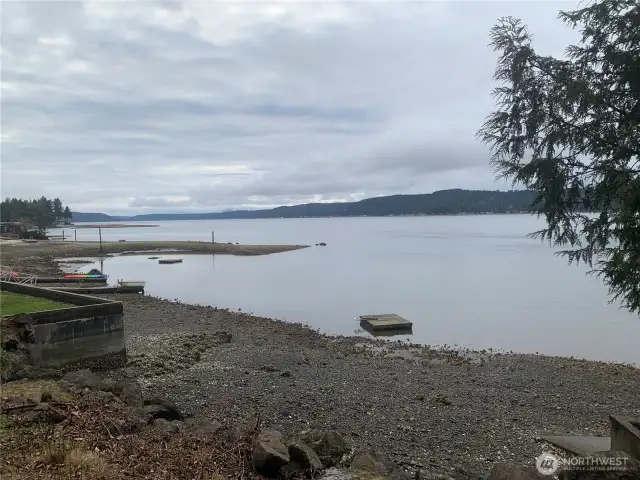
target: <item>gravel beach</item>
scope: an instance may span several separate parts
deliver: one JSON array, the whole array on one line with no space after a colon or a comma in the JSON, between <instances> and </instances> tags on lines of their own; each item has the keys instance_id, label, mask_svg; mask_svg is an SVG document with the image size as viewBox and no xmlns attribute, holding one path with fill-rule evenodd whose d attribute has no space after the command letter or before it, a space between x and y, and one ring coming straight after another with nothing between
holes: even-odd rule
<instances>
[{"instance_id":1,"label":"gravel beach","mask_svg":"<svg viewBox=\"0 0 640 480\"><path fill-rule=\"evenodd\" d=\"M554 357L474 352L435 351L425 347L376 341L355 337L327 337L303 326L207 307L180 304L138 295L120 295L109 297L124 302L128 352L131 363L127 373L140 378L146 391L172 399L187 413L218 420L246 420L259 415L264 422L288 434L315 427L334 428L358 446L370 446L401 465L423 466L433 472L450 473L456 468L462 476L490 470L492 463L501 460L530 464L544 449L537 437L546 434L608 435L610 413L640 416L640 369L628 366ZM231 342L219 344L215 331L231 333Z\"/></svg>"}]
</instances>

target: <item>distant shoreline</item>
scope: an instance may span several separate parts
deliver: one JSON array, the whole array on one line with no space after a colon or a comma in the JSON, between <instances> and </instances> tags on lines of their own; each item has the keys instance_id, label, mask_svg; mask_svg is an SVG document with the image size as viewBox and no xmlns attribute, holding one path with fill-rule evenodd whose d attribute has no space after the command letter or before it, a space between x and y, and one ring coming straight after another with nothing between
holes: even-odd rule
<instances>
[{"instance_id":1,"label":"distant shoreline","mask_svg":"<svg viewBox=\"0 0 640 480\"><path fill-rule=\"evenodd\" d=\"M486 212L476 213L472 212L450 213L432 213L410 214L370 215L344 215L322 216L275 217L217 218L154 218L153 221L157 222L180 221L242 220L276 220L285 219L289 220L308 219L349 218L390 218L413 217L443 217L466 216L495 216L518 215L536 215L535 212L520 211L516 212ZM105 221L105 223L95 222L86 225L84 222L79 222L67 228L122 228L145 227L159 227L159 225L117 223L114 227L105 227L112 224ZM125 220L119 220L119 222L140 222L140 219ZM61 229L66 227L53 227Z\"/></svg>"},{"instance_id":2,"label":"distant shoreline","mask_svg":"<svg viewBox=\"0 0 640 480\"><path fill-rule=\"evenodd\" d=\"M55 228L68 228L72 230L77 229L102 228L140 228L159 227L159 225L153 224L136 224L114 223L90 223L92 224L73 225L57 227Z\"/></svg>"}]
</instances>

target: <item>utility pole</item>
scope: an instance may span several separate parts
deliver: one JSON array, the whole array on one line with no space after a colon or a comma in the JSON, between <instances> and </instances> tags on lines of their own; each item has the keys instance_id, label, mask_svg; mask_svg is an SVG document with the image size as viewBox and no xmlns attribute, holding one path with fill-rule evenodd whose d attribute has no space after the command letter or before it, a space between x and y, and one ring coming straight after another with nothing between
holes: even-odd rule
<instances>
[{"instance_id":1,"label":"utility pole","mask_svg":"<svg viewBox=\"0 0 640 480\"><path fill-rule=\"evenodd\" d=\"M100 254L102 257L103 253L102 237L101 234L101 228L98 228L99 232L100 250Z\"/></svg>"}]
</instances>

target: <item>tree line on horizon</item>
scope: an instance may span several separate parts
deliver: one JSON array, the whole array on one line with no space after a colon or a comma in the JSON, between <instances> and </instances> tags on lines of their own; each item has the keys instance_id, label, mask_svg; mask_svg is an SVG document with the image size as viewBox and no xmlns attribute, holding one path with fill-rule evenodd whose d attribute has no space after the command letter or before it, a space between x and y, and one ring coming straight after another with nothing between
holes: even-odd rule
<instances>
[{"instance_id":1,"label":"tree line on horizon","mask_svg":"<svg viewBox=\"0 0 640 480\"><path fill-rule=\"evenodd\" d=\"M122 220L178 220L288 218L323 217L375 216L476 214L485 213L526 213L531 211L535 196L533 192L525 190L495 191L453 189L438 191L430 194L396 195L370 198L355 202L311 203L260 210L236 210L212 213L145 214L125 217L121 216L111 216L101 213L74 213L73 221L88 222Z\"/></svg>"},{"instance_id":2,"label":"tree line on horizon","mask_svg":"<svg viewBox=\"0 0 640 480\"><path fill-rule=\"evenodd\" d=\"M21 224L24 231L35 230L40 234L45 234L47 229L52 227L56 224L70 222L72 218L72 213L68 206L64 206L59 198L50 199L43 196L38 199L27 200L15 198L7 198L3 200L0 206L0 217L2 222L15 222Z\"/></svg>"}]
</instances>

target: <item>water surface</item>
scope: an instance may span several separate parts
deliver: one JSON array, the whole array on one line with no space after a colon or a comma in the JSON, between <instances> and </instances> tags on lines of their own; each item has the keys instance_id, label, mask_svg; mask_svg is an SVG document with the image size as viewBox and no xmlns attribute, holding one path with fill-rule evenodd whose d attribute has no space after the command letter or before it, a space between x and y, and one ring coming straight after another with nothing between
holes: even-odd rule
<instances>
[{"instance_id":1,"label":"water surface","mask_svg":"<svg viewBox=\"0 0 640 480\"><path fill-rule=\"evenodd\" d=\"M223 255L185 256L183 264L161 265L145 256L111 258L104 262L104 270L112 279L146 280L148 294L184 301L250 311L255 314L306 323L327 333L348 334L360 333L356 316L369 313L396 313L414 322L412 341L425 344L456 345L478 349L487 348L615 361L640 363L640 319L609 303L606 289L597 278L586 276L584 266L570 266L547 245L526 236L543 225L541 221L528 215L493 215L489 216L441 216L407 217L185 221L159 222L161 227L102 230L103 240L209 240L215 230L216 241L251 244L314 244L325 241L328 246L258 257L240 257ZM96 230L78 230L78 240L97 240Z\"/></svg>"}]
</instances>

